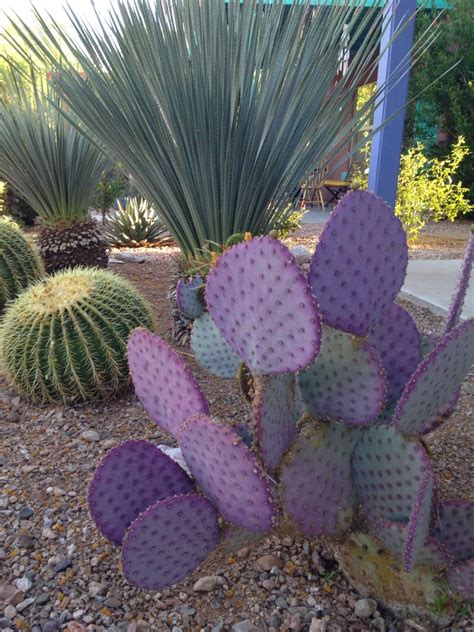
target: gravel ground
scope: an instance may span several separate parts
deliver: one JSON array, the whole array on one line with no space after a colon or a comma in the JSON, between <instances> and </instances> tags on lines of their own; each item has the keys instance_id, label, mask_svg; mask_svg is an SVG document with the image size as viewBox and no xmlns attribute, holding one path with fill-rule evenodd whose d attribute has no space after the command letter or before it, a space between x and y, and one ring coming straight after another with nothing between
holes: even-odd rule
<instances>
[{"instance_id":1,"label":"gravel ground","mask_svg":"<svg viewBox=\"0 0 474 632\"><path fill-rule=\"evenodd\" d=\"M118 550L101 538L89 519L86 504L86 489L96 464L108 449L129 438L145 438L159 444L173 442L149 420L131 392L112 402L70 407L33 406L17 397L0 378L0 629L44 632L65 629L71 632L92 631L248 632L279 631L341 632L439 630L438 624L414 618L400 621L369 599L363 599L345 582L329 549L320 541L309 541L285 529L236 551L219 551L195 575L174 588L152 593L133 589L120 576ZM472 490L474 469L472 410L472 377L466 381L460 401L452 418L428 438L444 495L459 495L459 489ZM167 288L175 249L146 250L144 263L112 263L113 269L128 278L145 293L155 309L158 333L166 337L171 327ZM208 376L189 358L216 417L241 421L248 416L248 409L234 383ZM423 308L404 302L424 332L440 332L444 320ZM447 630L474 630L468 609L462 609ZM289 241L296 243L315 242L320 227L305 227ZM440 249L446 254L454 249L447 236ZM455 238L458 248L465 235Z\"/></svg>"}]
</instances>

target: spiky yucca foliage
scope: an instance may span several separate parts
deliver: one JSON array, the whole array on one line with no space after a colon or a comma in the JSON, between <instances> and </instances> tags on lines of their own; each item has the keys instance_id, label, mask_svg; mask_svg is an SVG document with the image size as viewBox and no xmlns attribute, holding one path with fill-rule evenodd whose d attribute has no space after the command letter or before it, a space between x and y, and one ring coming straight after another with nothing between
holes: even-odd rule
<instances>
[{"instance_id":1,"label":"spiky yucca foliage","mask_svg":"<svg viewBox=\"0 0 474 632\"><path fill-rule=\"evenodd\" d=\"M138 326L153 327L150 308L144 298L127 281L108 271L82 268L55 273L34 285L20 296L6 311L0 343L0 352L8 380L19 393L35 400L72 402L112 396L128 385L129 379L126 351L127 340L131 331Z\"/></svg>"},{"instance_id":2,"label":"spiky yucca foliage","mask_svg":"<svg viewBox=\"0 0 474 632\"><path fill-rule=\"evenodd\" d=\"M0 312L1 314L7 302L13 299L25 288L31 283L41 278L44 274L43 264L33 245L26 239L19 228L14 222L4 219L0 219Z\"/></svg>"},{"instance_id":3,"label":"spiky yucca foliage","mask_svg":"<svg viewBox=\"0 0 474 632\"><path fill-rule=\"evenodd\" d=\"M12 71L8 79L8 90L0 93L0 178L9 182L41 218L43 225L39 241L40 248L48 273L73 265L90 264L103 266L107 264L106 244L89 218L89 206L107 161L97 144L89 140L81 133L79 125L73 126L58 112L59 100L52 92L48 84L37 76L32 69L28 80Z\"/></svg>"},{"instance_id":4,"label":"spiky yucca foliage","mask_svg":"<svg viewBox=\"0 0 474 632\"><path fill-rule=\"evenodd\" d=\"M117 210L112 213L106 224L105 233L106 238L109 244L119 246L139 247L154 244L158 244L169 241L169 233L155 209L146 199L137 197L128 197L124 206L119 200Z\"/></svg>"},{"instance_id":5,"label":"spiky yucca foliage","mask_svg":"<svg viewBox=\"0 0 474 632\"><path fill-rule=\"evenodd\" d=\"M332 6L311 6L309 0L295 0L290 7L285 0L274 0L272 4L259 0L141 0L131 3L119 0L106 20L96 26L86 25L70 11L71 25L64 26L42 18L38 12L34 30L20 20L12 21L10 42L56 69L55 86L67 105L121 162L143 195L154 204L185 256L200 259L205 243L223 244L235 232L268 233L292 213L289 203L307 176L319 168L319 174L349 144L370 117L371 108L383 93L376 93L358 112L353 111L353 89L374 71L380 57L381 0L368 9L365 0L340 0ZM56 59L63 46L73 61L60 65ZM341 51L352 51L345 73L341 68ZM392 79L397 81L410 62L405 58Z\"/></svg>"}]
</instances>

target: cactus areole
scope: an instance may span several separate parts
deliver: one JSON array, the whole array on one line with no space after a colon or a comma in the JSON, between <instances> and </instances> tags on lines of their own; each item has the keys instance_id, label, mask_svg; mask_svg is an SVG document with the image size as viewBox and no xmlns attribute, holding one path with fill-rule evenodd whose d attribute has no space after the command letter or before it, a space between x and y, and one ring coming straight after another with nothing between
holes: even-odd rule
<instances>
[{"instance_id":1,"label":"cactus areole","mask_svg":"<svg viewBox=\"0 0 474 632\"><path fill-rule=\"evenodd\" d=\"M337 537L342 568L357 587L366 588L382 601L421 607L434 598L438 588L451 592L454 600L473 600L474 498L445 501L440 497L431 460L421 437L445 419L474 360L474 319L455 324L422 357L422 338L413 319L395 300L405 279L407 260L406 236L389 206L370 192L354 191L345 196L327 222L306 276L284 244L267 236L243 241L221 253L208 275L179 289L188 316L194 309L195 323L192 346L198 362L212 373L254 386L244 389L253 422L234 427L225 419L214 419L204 395L182 357L151 333L138 328L129 338L129 361L136 392L153 421L177 439L197 490L186 489L188 479L157 454L157 448L127 443L103 459L91 484L90 508L98 529L111 540L122 542L124 576L137 587L156 588L178 581L197 567L214 547L226 545L215 519L218 513L225 528L265 533L284 519L303 535ZM133 509L127 505L128 486L110 487L106 479L112 467L121 481L136 477L139 491ZM190 292L205 283L206 305L201 309ZM459 283L454 302L460 312L467 284Z\"/></svg>"}]
</instances>

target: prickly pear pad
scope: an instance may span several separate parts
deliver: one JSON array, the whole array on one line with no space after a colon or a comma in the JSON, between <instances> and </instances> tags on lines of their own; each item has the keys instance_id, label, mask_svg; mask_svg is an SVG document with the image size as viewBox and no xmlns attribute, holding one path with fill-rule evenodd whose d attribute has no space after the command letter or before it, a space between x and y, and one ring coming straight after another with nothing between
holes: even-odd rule
<instances>
[{"instance_id":1,"label":"prickly pear pad","mask_svg":"<svg viewBox=\"0 0 474 632\"><path fill-rule=\"evenodd\" d=\"M453 556L455 561L463 560L474 556L474 501L453 500L441 502L435 512L434 527L434 538L443 544Z\"/></svg>"},{"instance_id":2,"label":"prickly pear pad","mask_svg":"<svg viewBox=\"0 0 474 632\"><path fill-rule=\"evenodd\" d=\"M402 559L405 550L407 538L407 524L398 522L386 521L386 520L379 523L374 533L379 540L397 557ZM423 546L419 548L415 564L420 564L434 568L445 568L450 564L451 558L447 550L438 542L432 538L428 537Z\"/></svg>"},{"instance_id":3,"label":"prickly pear pad","mask_svg":"<svg viewBox=\"0 0 474 632\"><path fill-rule=\"evenodd\" d=\"M381 520L387 520L399 522L409 522L419 491L426 474L433 475L430 459L419 439L408 439L389 426L379 426L365 430L353 451L352 462L354 479L362 507L374 529Z\"/></svg>"},{"instance_id":4,"label":"prickly pear pad","mask_svg":"<svg viewBox=\"0 0 474 632\"><path fill-rule=\"evenodd\" d=\"M320 353L313 364L297 377L302 396L308 410L313 415L322 416L354 426L367 424L377 417L385 406L387 389L385 372L380 359L374 348L366 341L328 327L324 326Z\"/></svg>"},{"instance_id":5,"label":"prickly pear pad","mask_svg":"<svg viewBox=\"0 0 474 632\"><path fill-rule=\"evenodd\" d=\"M191 337L191 346L195 356L199 364L213 375L224 378L235 378L241 361L221 334L217 328L209 313L205 312L198 318L194 322Z\"/></svg>"},{"instance_id":6,"label":"prickly pear pad","mask_svg":"<svg viewBox=\"0 0 474 632\"><path fill-rule=\"evenodd\" d=\"M404 572L409 572L413 567L416 562L429 534L433 502L433 494L435 483L434 474L431 467L427 467L423 474L407 527L405 546L402 559Z\"/></svg>"},{"instance_id":7,"label":"prickly pear pad","mask_svg":"<svg viewBox=\"0 0 474 632\"><path fill-rule=\"evenodd\" d=\"M183 315L186 318L193 320L197 318L204 312L205 306L200 295L200 288L202 288L204 284L203 279L199 276L195 276L187 282L180 280L176 287L176 298L179 310Z\"/></svg>"},{"instance_id":8,"label":"prickly pear pad","mask_svg":"<svg viewBox=\"0 0 474 632\"><path fill-rule=\"evenodd\" d=\"M224 520L252 531L266 531L272 528L276 513L268 480L258 464L254 455L232 428L222 425L206 416L196 416L179 428L178 439L184 456L197 482L204 492L213 501Z\"/></svg>"},{"instance_id":9,"label":"prickly pear pad","mask_svg":"<svg viewBox=\"0 0 474 632\"><path fill-rule=\"evenodd\" d=\"M151 506L134 521L126 533L122 550L122 561L123 573L127 581L137 587L150 590L158 590L176 583L194 571L209 555L219 542L220 536L216 511L209 500L197 494L189 494L176 496L160 501Z\"/></svg>"},{"instance_id":10,"label":"prickly pear pad","mask_svg":"<svg viewBox=\"0 0 474 632\"><path fill-rule=\"evenodd\" d=\"M237 245L222 254L208 275L206 287L206 301L211 315L218 328L232 348L255 374L269 374L299 371L309 365L314 359L319 349L321 333L320 317L317 306L305 276L286 247L278 241L268 237L260 237Z\"/></svg>"},{"instance_id":11,"label":"prickly pear pad","mask_svg":"<svg viewBox=\"0 0 474 632\"><path fill-rule=\"evenodd\" d=\"M349 527L352 519L354 505L356 498L352 480L351 465L351 454L360 432L340 424L329 424L321 423L314 427L305 427L284 459L280 476L283 501L286 512L306 536L331 535L338 535Z\"/></svg>"},{"instance_id":12,"label":"prickly pear pad","mask_svg":"<svg viewBox=\"0 0 474 632\"><path fill-rule=\"evenodd\" d=\"M371 329L368 336L368 341L373 345L380 357L387 375L388 389L388 403L392 402L398 399L403 391L405 386L421 359L421 338L413 318L405 309L397 304L393 304L382 317Z\"/></svg>"},{"instance_id":13,"label":"prickly pear pad","mask_svg":"<svg viewBox=\"0 0 474 632\"><path fill-rule=\"evenodd\" d=\"M172 433L190 416L202 413L207 415L210 409L190 369L182 358L163 340L147 330L140 328L133 331L128 341L128 357L130 370L136 393L152 420L164 429Z\"/></svg>"},{"instance_id":14,"label":"prickly pear pad","mask_svg":"<svg viewBox=\"0 0 474 632\"><path fill-rule=\"evenodd\" d=\"M437 345L420 364L405 387L393 416L392 423L399 431L408 434L418 434L453 397L470 369L474 360L474 318L463 323L445 335Z\"/></svg>"},{"instance_id":15,"label":"prickly pear pad","mask_svg":"<svg viewBox=\"0 0 474 632\"><path fill-rule=\"evenodd\" d=\"M275 471L284 453L293 440L296 434L295 401L295 378L293 374L285 374L283 375L261 376L256 379L256 391L253 403L253 415L255 430L255 436L264 467L271 472Z\"/></svg>"},{"instance_id":16,"label":"prickly pear pad","mask_svg":"<svg viewBox=\"0 0 474 632\"><path fill-rule=\"evenodd\" d=\"M193 483L184 470L174 461L151 443L143 440L136 441L130 440L109 451L100 463L89 486L88 501L91 516L102 534L116 544L120 544L127 528L138 515L154 502L168 497L189 492L193 489Z\"/></svg>"},{"instance_id":17,"label":"prickly pear pad","mask_svg":"<svg viewBox=\"0 0 474 632\"><path fill-rule=\"evenodd\" d=\"M448 580L450 589L458 594L467 601L474 601L474 559L470 559L456 566L449 571L448 576Z\"/></svg>"},{"instance_id":18,"label":"prickly pear pad","mask_svg":"<svg viewBox=\"0 0 474 632\"><path fill-rule=\"evenodd\" d=\"M334 327L355 335L366 335L370 329L390 306L400 291L406 274L408 255L406 237L400 221L384 201L368 191L351 191L339 202L326 224L311 261L309 279L322 315L323 322Z\"/></svg>"}]
</instances>

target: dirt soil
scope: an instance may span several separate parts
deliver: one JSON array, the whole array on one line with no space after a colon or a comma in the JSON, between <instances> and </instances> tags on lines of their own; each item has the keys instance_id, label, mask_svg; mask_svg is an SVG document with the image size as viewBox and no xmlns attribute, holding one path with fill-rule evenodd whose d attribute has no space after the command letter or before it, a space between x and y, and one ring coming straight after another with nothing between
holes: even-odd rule
<instances>
[{"instance_id":1,"label":"dirt soil","mask_svg":"<svg viewBox=\"0 0 474 632\"><path fill-rule=\"evenodd\" d=\"M139 630L181 632L239 632L280 631L343 632L429 630L441 630L441 622L434 623L412 616L399 621L377 604L362 598L347 583L325 544L283 531L242 546L236 551L220 550L211 561L178 586L155 593L134 589L123 580L119 567L119 550L102 538L89 519L86 501L88 483L99 460L110 448L126 440L144 438L153 442L173 444L172 440L150 421L132 391L111 402L74 406L33 406L19 397L0 379L0 629L48 632L65 628L73 632L106 630L132 632ZM443 495L456 496L474 493L474 427L472 423L474 379L469 377L463 387L461 397L452 418L428 438ZM169 280L177 248L133 250L146 259L143 263L112 263L111 268L131 281L149 300L155 312L158 334L168 339L172 324L168 297ZM233 381L213 378L199 368L187 348L178 350L187 356L215 416L227 420L246 420L250 412ZM412 257L461 257L469 229L456 224L448 229L427 230L409 252ZM424 332L440 333L444 320L428 310L403 301ZM442 623L449 630L474 630L472 612L464 606ZM320 233L320 226L305 226L287 242L314 246ZM214 578L210 592L197 592L193 587L198 579L207 576ZM446 614L444 601L432 607L434 617Z\"/></svg>"}]
</instances>

